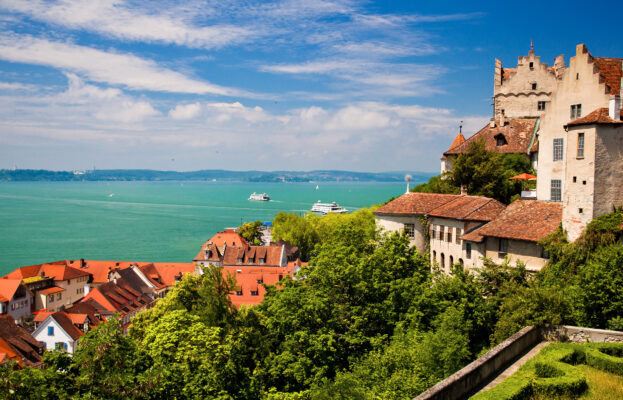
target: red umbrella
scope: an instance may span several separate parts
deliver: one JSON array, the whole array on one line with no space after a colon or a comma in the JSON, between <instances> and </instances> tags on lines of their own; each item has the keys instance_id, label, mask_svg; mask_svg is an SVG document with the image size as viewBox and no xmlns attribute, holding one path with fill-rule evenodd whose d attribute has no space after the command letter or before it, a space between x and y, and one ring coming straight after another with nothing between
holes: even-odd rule
<instances>
[{"instance_id":1,"label":"red umbrella","mask_svg":"<svg viewBox=\"0 0 623 400\"><path fill-rule=\"evenodd\" d=\"M524 173L515 176L508 179L517 180L535 180L538 178L535 176L530 174Z\"/></svg>"}]
</instances>

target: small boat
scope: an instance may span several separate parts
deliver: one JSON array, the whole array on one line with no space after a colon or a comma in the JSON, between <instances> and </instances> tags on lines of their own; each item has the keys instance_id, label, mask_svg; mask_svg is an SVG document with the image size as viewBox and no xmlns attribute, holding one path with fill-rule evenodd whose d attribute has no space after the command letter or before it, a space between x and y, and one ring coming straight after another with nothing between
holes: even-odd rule
<instances>
[{"instance_id":1,"label":"small boat","mask_svg":"<svg viewBox=\"0 0 623 400\"><path fill-rule=\"evenodd\" d=\"M312 206L311 211L319 214L324 215L331 213L336 213L340 214L347 213L348 210L340 206L335 202L327 203L323 203L319 200Z\"/></svg>"},{"instance_id":2,"label":"small boat","mask_svg":"<svg viewBox=\"0 0 623 400\"><path fill-rule=\"evenodd\" d=\"M319 186L317 184L316 186L316 190L319 190Z\"/></svg>"},{"instance_id":3,"label":"small boat","mask_svg":"<svg viewBox=\"0 0 623 400\"><path fill-rule=\"evenodd\" d=\"M266 193L260 194L256 194L254 191L250 196L248 200L255 201L270 201L270 197Z\"/></svg>"}]
</instances>

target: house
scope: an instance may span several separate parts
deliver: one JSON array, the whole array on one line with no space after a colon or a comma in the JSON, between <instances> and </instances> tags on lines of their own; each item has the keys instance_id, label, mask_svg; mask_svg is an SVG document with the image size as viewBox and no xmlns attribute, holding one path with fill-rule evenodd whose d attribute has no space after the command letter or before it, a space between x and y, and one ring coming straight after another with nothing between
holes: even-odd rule
<instances>
[{"instance_id":1,"label":"house","mask_svg":"<svg viewBox=\"0 0 623 400\"><path fill-rule=\"evenodd\" d=\"M459 195L448 194L426 193L415 193L409 192L402 195L396 199L380 207L374 211L377 226L387 232L405 232L410 239L410 245L415 246L418 251L424 254L427 250L428 244L426 225L426 216L433 210L456 199Z\"/></svg>"},{"instance_id":2,"label":"house","mask_svg":"<svg viewBox=\"0 0 623 400\"><path fill-rule=\"evenodd\" d=\"M229 295L233 305L237 307L244 305L249 306L256 305L261 303L266 292L265 285L275 285L287 276L291 276L300 266L300 261L283 267L277 267L273 266L267 267L254 266L241 268L234 266L227 266L223 267L223 276L233 276L236 280L236 290Z\"/></svg>"},{"instance_id":3,"label":"house","mask_svg":"<svg viewBox=\"0 0 623 400\"><path fill-rule=\"evenodd\" d=\"M44 344L46 350L64 350L72 355L77 349L79 340L89 328L88 316L77 314L69 314L64 311L59 311L52 313L45 312L37 315L35 319L37 326L33 333L33 337Z\"/></svg>"},{"instance_id":4,"label":"house","mask_svg":"<svg viewBox=\"0 0 623 400\"><path fill-rule=\"evenodd\" d=\"M20 279L0 279L0 314L9 314L17 320L23 320L31 315L31 309L33 301L33 296L29 289L24 285Z\"/></svg>"},{"instance_id":5,"label":"house","mask_svg":"<svg viewBox=\"0 0 623 400\"><path fill-rule=\"evenodd\" d=\"M528 271L538 272L546 263L549 257L542 246L538 242L558 229L562 220L562 204L532 200L517 200L505 208L498 217L478 228L468 232L461 237L465 243L471 243L472 257L475 262L471 267L482 268L482 257L488 258L497 263L502 263L506 258L511 265L516 265L519 260L524 263Z\"/></svg>"},{"instance_id":6,"label":"house","mask_svg":"<svg viewBox=\"0 0 623 400\"><path fill-rule=\"evenodd\" d=\"M254 246L240 247L228 246L224 247L222 266L228 266L248 267L247 266L283 267L287 266L288 261L286 252L285 245L278 246Z\"/></svg>"},{"instance_id":7,"label":"house","mask_svg":"<svg viewBox=\"0 0 623 400\"><path fill-rule=\"evenodd\" d=\"M88 290L88 285L91 278L91 274L83 270L68 266L64 261L50 263L18 268L5 276L10 279L19 279L27 285L31 285L35 300L35 310L47 309L49 311L58 311L70 306L75 302L81 299Z\"/></svg>"},{"instance_id":8,"label":"house","mask_svg":"<svg viewBox=\"0 0 623 400\"><path fill-rule=\"evenodd\" d=\"M457 263L467 268L472 268L479 262L471 250L471 243L462 241L463 233L471 231L495 219L502 213L506 206L495 199L484 197L463 195L432 210L428 213L429 239L429 245L431 264L437 264L443 270L449 273L453 265Z\"/></svg>"},{"instance_id":9,"label":"house","mask_svg":"<svg viewBox=\"0 0 623 400\"><path fill-rule=\"evenodd\" d=\"M223 259L223 252L226 246L219 248L214 242L208 241L202 245L200 250L193 260L194 263L199 267L207 267L214 266L218 267L222 265Z\"/></svg>"},{"instance_id":10,"label":"house","mask_svg":"<svg viewBox=\"0 0 623 400\"><path fill-rule=\"evenodd\" d=\"M7 362L11 360L15 361L21 366L35 367L41 365L44 344L35 339L30 333L16 323L15 319L9 314L0 315L0 363Z\"/></svg>"}]
</instances>

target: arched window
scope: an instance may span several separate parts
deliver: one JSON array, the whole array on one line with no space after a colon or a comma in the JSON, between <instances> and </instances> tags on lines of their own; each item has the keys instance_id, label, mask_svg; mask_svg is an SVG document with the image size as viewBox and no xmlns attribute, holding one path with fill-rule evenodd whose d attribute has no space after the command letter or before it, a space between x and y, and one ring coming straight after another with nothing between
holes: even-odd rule
<instances>
[{"instance_id":1,"label":"arched window","mask_svg":"<svg viewBox=\"0 0 623 400\"><path fill-rule=\"evenodd\" d=\"M452 267L454 264L454 260L453 256L449 256L449 267Z\"/></svg>"},{"instance_id":2,"label":"arched window","mask_svg":"<svg viewBox=\"0 0 623 400\"><path fill-rule=\"evenodd\" d=\"M459 258L459 264L462 266L460 267L464 267L464 262L462 258Z\"/></svg>"},{"instance_id":3,"label":"arched window","mask_svg":"<svg viewBox=\"0 0 623 400\"><path fill-rule=\"evenodd\" d=\"M442 269L445 268L445 257L444 253L441 253L440 256L440 265Z\"/></svg>"},{"instance_id":4,"label":"arched window","mask_svg":"<svg viewBox=\"0 0 623 400\"><path fill-rule=\"evenodd\" d=\"M436 263L437 261L436 251L433 251L432 256L432 264Z\"/></svg>"}]
</instances>

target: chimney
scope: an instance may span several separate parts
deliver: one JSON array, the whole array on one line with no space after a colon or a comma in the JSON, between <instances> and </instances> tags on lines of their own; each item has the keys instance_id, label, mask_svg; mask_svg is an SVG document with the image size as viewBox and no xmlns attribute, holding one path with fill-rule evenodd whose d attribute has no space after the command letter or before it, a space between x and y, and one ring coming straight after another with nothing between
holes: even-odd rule
<instances>
[{"instance_id":1,"label":"chimney","mask_svg":"<svg viewBox=\"0 0 623 400\"><path fill-rule=\"evenodd\" d=\"M466 196L467 194L467 185L461 185L460 188L460 195L462 196Z\"/></svg>"},{"instance_id":2,"label":"chimney","mask_svg":"<svg viewBox=\"0 0 623 400\"><path fill-rule=\"evenodd\" d=\"M489 123L490 128L495 128L495 119L493 118L490 119L490 125Z\"/></svg>"},{"instance_id":3,"label":"chimney","mask_svg":"<svg viewBox=\"0 0 623 400\"><path fill-rule=\"evenodd\" d=\"M504 127L506 122L505 117L503 112L501 112L500 115L499 125L500 127Z\"/></svg>"},{"instance_id":4,"label":"chimney","mask_svg":"<svg viewBox=\"0 0 623 400\"><path fill-rule=\"evenodd\" d=\"M85 267L85 262L84 258L81 258L80 261L80 267L83 268Z\"/></svg>"},{"instance_id":5,"label":"chimney","mask_svg":"<svg viewBox=\"0 0 623 400\"><path fill-rule=\"evenodd\" d=\"M609 107L609 117L612 119L616 121L620 121L621 119L621 99L619 95L612 95L610 96Z\"/></svg>"}]
</instances>

